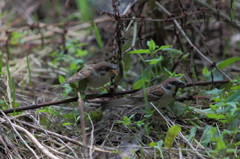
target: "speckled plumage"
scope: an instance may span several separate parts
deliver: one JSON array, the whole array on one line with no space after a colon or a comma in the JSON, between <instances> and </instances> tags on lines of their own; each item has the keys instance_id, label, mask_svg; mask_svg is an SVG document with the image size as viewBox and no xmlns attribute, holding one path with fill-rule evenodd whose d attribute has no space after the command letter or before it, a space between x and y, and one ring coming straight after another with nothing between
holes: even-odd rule
<instances>
[{"instance_id":1,"label":"speckled plumage","mask_svg":"<svg viewBox=\"0 0 240 159\"><path fill-rule=\"evenodd\" d=\"M103 86L105 84L110 81L112 76L116 75L118 73L118 69L117 65L107 62L103 61L95 64L88 65L84 67L78 72L69 78L63 83L58 87L60 87L66 84L70 84L74 82L80 82L82 86L89 87L93 87L95 88Z\"/></svg>"},{"instance_id":2,"label":"speckled plumage","mask_svg":"<svg viewBox=\"0 0 240 159\"><path fill-rule=\"evenodd\" d=\"M170 78L159 84L146 88L145 91L144 90L143 89L136 92L127 97L109 101L103 104L103 107L106 108L117 106L122 105L120 106L127 105L135 105L144 104L144 91L146 94L149 102L150 101L158 101L161 105L166 106L172 101L175 95L177 90L179 87L183 87L185 84L178 78Z\"/></svg>"}]
</instances>

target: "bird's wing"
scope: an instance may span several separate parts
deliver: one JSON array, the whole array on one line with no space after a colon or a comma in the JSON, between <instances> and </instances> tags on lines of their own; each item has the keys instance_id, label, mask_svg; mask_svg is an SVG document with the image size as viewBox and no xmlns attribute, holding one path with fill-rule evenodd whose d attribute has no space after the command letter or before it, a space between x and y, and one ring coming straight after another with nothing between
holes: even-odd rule
<instances>
[{"instance_id":1,"label":"bird's wing","mask_svg":"<svg viewBox=\"0 0 240 159\"><path fill-rule=\"evenodd\" d=\"M69 84L74 82L83 80L90 77L93 73L93 71L91 67L87 66L85 66L85 67L75 74L67 79L65 82L60 85L61 86L66 85L64 84Z\"/></svg>"},{"instance_id":2,"label":"bird's wing","mask_svg":"<svg viewBox=\"0 0 240 159\"><path fill-rule=\"evenodd\" d=\"M120 99L116 99L108 101L101 103L102 108L103 110L108 109L115 108L121 106L131 105L134 104L134 100L133 100L126 98L118 98Z\"/></svg>"},{"instance_id":3,"label":"bird's wing","mask_svg":"<svg viewBox=\"0 0 240 159\"><path fill-rule=\"evenodd\" d=\"M146 95L148 96L148 100L151 101L153 101L160 100L164 93L164 91L161 86L162 85L156 85L154 86L153 86L146 88ZM144 92L144 90L141 90L137 92L131 95L131 96L134 100L138 100L142 99L143 100L145 95Z\"/></svg>"}]
</instances>

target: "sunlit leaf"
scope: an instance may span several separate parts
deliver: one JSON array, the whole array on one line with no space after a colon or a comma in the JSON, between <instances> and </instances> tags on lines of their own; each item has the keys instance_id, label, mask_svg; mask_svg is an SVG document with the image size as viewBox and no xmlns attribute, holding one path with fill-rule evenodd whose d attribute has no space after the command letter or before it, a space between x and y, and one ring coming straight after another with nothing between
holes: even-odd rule
<instances>
[{"instance_id":1,"label":"sunlit leaf","mask_svg":"<svg viewBox=\"0 0 240 159\"><path fill-rule=\"evenodd\" d=\"M101 38L98 28L95 22L94 23L94 27L96 39L100 48L103 48L103 44Z\"/></svg>"},{"instance_id":2,"label":"sunlit leaf","mask_svg":"<svg viewBox=\"0 0 240 159\"><path fill-rule=\"evenodd\" d=\"M157 145L157 143L155 142L151 142L149 145L149 147L153 147Z\"/></svg>"},{"instance_id":3,"label":"sunlit leaf","mask_svg":"<svg viewBox=\"0 0 240 159\"><path fill-rule=\"evenodd\" d=\"M77 50L76 56L81 57L87 55L89 53L85 50L77 49L76 52ZM82 61L82 60L81 59L81 61Z\"/></svg>"},{"instance_id":4,"label":"sunlit leaf","mask_svg":"<svg viewBox=\"0 0 240 159\"><path fill-rule=\"evenodd\" d=\"M128 52L130 54L151 54L151 51L147 49L138 49L140 50L136 50Z\"/></svg>"},{"instance_id":5,"label":"sunlit leaf","mask_svg":"<svg viewBox=\"0 0 240 159\"><path fill-rule=\"evenodd\" d=\"M177 136L180 131L181 131L181 127L177 125L173 125L173 126L169 128L167 132L167 136L165 138L164 143L164 147L168 149L170 149L172 147L174 140Z\"/></svg>"},{"instance_id":6,"label":"sunlit leaf","mask_svg":"<svg viewBox=\"0 0 240 159\"><path fill-rule=\"evenodd\" d=\"M235 86L231 87L232 90L236 90L240 89L240 85Z\"/></svg>"},{"instance_id":7,"label":"sunlit leaf","mask_svg":"<svg viewBox=\"0 0 240 159\"><path fill-rule=\"evenodd\" d=\"M65 82L65 78L61 75L59 75L58 78L59 82L61 83Z\"/></svg>"},{"instance_id":8,"label":"sunlit leaf","mask_svg":"<svg viewBox=\"0 0 240 159\"><path fill-rule=\"evenodd\" d=\"M231 64L235 62L240 61L240 57L231 57L233 58L229 58L217 64L220 69L223 69Z\"/></svg>"},{"instance_id":9,"label":"sunlit leaf","mask_svg":"<svg viewBox=\"0 0 240 159\"><path fill-rule=\"evenodd\" d=\"M172 45L164 45L160 47L159 50L163 50L164 51L172 47Z\"/></svg>"},{"instance_id":10,"label":"sunlit leaf","mask_svg":"<svg viewBox=\"0 0 240 159\"><path fill-rule=\"evenodd\" d=\"M221 114L210 113L205 115L209 118L220 120L221 119L226 119L225 115Z\"/></svg>"},{"instance_id":11,"label":"sunlit leaf","mask_svg":"<svg viewBox=\"0 0 240 159\"><path fill-rule=\"evenodd\" d=\"M163 56L158 57L160 58L156 58L149 60L144 60L150 64L153 64L154 65L163 60Z\"/></svg>"},{"instance_id":12,"label":"sunlit leaf","mask_svg":"<svg viewBox=\"0 0 240 159\"><path fill-rule=\"evenodd\" d=\"M205 76L209 76L210 74L209 69L208 71L207 67L204 67L202 71L203 75Z\"/></svg>"},{"instance_id":13,"label":"sunlit leaf","mask_svg":"<svg viewBox=\"0 0 240 159\"><path fill-rule=\"evenodd\" d=\"M224 139L218 139L217 144L217 150L222 150L226 149L226 145L223 140Z\"/></svg>"},{"instance_id":14,"label":"sunlit leaf","mask_svg":"<svg viewBox=\"0 0 240 159\"><path fill-rule=\"evenodd\" d=\"M156 46L154 41L152 40L151 40L147 42L148 48L151 50L155 50Z\"/></svg>"},{"instance_id":15,"label":"sunlit leaf","mask_svg":"<svg viewBox=\"0 0 240 159\"><path fill-rule=\"evenodd\" d=\"M69 122L61 124L64 126L73 125L72 123L67 123Z\"/></svg>"}]
</instances>

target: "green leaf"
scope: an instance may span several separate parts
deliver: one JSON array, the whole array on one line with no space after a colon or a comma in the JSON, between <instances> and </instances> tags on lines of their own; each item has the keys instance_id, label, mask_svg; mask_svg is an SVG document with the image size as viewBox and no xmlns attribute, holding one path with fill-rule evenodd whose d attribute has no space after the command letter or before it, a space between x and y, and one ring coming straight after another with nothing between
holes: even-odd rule
<instances>
[{"instance_id":1,"label":"green leaf","mask_svg":"<svg viewBox=\"0 0 240 159\"><path fill-rule=\"evenodd\" d=\"M58 78L59 82L61 83L65 82L65 78L61 75L59 75Z\"/></svg>"},{"instance_id":2,"label":"green leaf","mask_svg":"<svg viewBox=\"0 0 240 159\"><path fill-rule=\"evenodd\" d=\"M164 159L163 152L162 148L163 142L162 140L158 141L156 146L153 147L156 148L158 151L159 149L160 155L160 157L163 159Z\"/></svg>"},{"instance_id":3,"label":"green leaf","mask_svg":"<svg viewBox=\"0 0 240 159\"><path fill-rule=\"evenodd\" d=\"M223 69L229 65L237 61L240 61L240 57L231 57L233 58L229 58L217 64L220 69Z\"/></svg>"},{"instance_id":4,"label":"green leaf","mask_svg":"<svg viewBox=\"0 0 240 159\"><path fill-rule=\"evenodd\" d=\"M234 144L236 146L240 146L240 141L239 141Z\"/></svg>"},{"instance_id":5,"label":"green leaf","mask_svg":"<svg viewBox=\"0 0 240 159\"><path fill-rule=\"evenodd\" d=\"M77 70L77 64L73 61L70 65L70 70Z\"/></svg>"},{"instance_id":6,"label":"green leaf","mask_svg":"<svg viewBox=\"0 0 240 159\"><path fill-rule=\"evenodd\" d=\"M163 56L158 57L160 58L155 58L150 60L146 60L144 61L150 63L148 64L153 64L154 65L163 60Z\"/></svg>"},{"instance_id":7,"label":"green leaf","mask_svg":"<svg viewBox=\"0 0 240 159\"><path fill-rule=\"evenodd\" d=\"M207 117L213 119L221 120L222 119L226 119L226 117L222 114L208 113L210 114L206 114Z\"/></svg>"},{"instance_id":8,"label":"green leaf","mask_svg":"<svg viewBox=\"0 0 240 159\"><path fill-rule=\"evenodd\" d=\"M170 128L169 129L167 133L167 135L164 141L164 147L168 149L170 149L172 147L174 140L177 136L180 131L181 131L181 127L177 125L174 125Z\"/></svg>"},{"instance_id":9,"label":"green leaf","mask_svg":"<svg viewBox=\"0 0 240 159\"><path fill-rule=\"evenodd\" d=\"M203 94L210 95L217 95L222 93L222 90L220 90L216 88L214 88L214 89L209 91L205 91L205 93Z\"/></svg>"},{"instance_id":10,"label":"green leaf","mask_svg":"<svg viewBox=\"0 0 240 159\"><path fill-rule=\"evenodd\" d=\"M226 149L226 145L222 139L218 139L217 142L217 150L222 150Z\"/></svg>"},{"instance_id":11,"label":"green leaf","mask_svg":"<svg viewBox=\"0 0 240 159\"><path fill-rule=\"evenodd\" d=\"M157 145L157 143L155 142L151 142L149 145L149 147L153 147Z\"/></svg>"},{"instance_id":12,"label":"green leaf","mask_svg":"<svg viewBox=\"0 0 240 159\"><path fill-rule=\"evenodd\" d=\"M138 49L140 50L136 50L128 52L128 54L151 54L151 51L147 49Z\"/></svg>"},{"instance_id":13,"label":"green leaf","mask_svg":"<svg viewBox=\"0 0 240 159\"><path fill-rule=\"evenodd\" d=\"M83 22L90 21L92 18L92 13L87 0L77 0L77 4L78 8L81 13L81 20L85 21Z\"/></svg>"},{"instance_id":14,"label":"green leaf","mask_svg":"<svg viewBox=\"0 0 240 159\"><path fill-rule=\"evenodd\" d=\"M68 123L63 123L62 126L74 125L72 123L66 122Z\"/></svg>"},{"instance_id":15,"label":"green leaf","mask_svg":"<svg viewBox=\"0 0 240 159\"><path fill-rule=\"evenodd\" d=\"M191 140L193 139L193 138L196 134L197 130L197 126L193 126L195 127L191 128L189 136L187 137L189 142Z\"/></svg>"},{"instance_id":16,"label":"green leaf","mask_svg":"<svg viewBox=\"0 0 240 159\"><path fill-rule=\"evenodd\" d=\"M202 138L201 142L200 143L205 147L211 142L211 138L216 134L217 130L217 129L208 125L206 126L205 126L203 134L201 138Z\"/></svg>"},{"instance_id":17,"label":"green leaf","mask_svg":"<svg viewBox=\"0 0 240 159\"><path fill-rule=\"evenodd\" d=\"M170 48L162 50L164 51L174 53L181 54L183 52L181 51L176 49Z\"/></svg>"},{"instance_id":18,"label":"green leaf","mask_svg":"<svg viewBox=\"0 0 240 159\"><path fill-rule=\"evenodd\" d=\"M202 71L202 74L206 77L208 77L210 74L209 69L208 71L207 67L204 67Z\"/></svg>"},{"instance_id":19,"label":"green leaf","mask_svg":"<svg viewBox=\"0 0 240 159\"><path fill-rule=\"evenodd\" d=\"M227 97L227 102L238 102L240 99L240 90L237 91L228 98Z\"/></svg>"},{"instance_id":20,"label":"green leaf","mask_svg":"<svg viewBox=\"0 0 240 159\"><path fill-rule=\"evenodd\" d=\"M164 69L171 77L175 74L169 71L165 68Z\"/></svg>"},{"instance_id":21,"label":"green leaf","mask_svg":"<svg viewBox=\"0 0 240 159\"><path fill-rule=\"evenodd\" d=\"M141 79L138 80L133 84L132 89L139 89L143 87L145 82L146 82L146 80L141 78Z\"/></svg>"},{"instance_id":22,"label":"green leaf","mask_svg":"<svg viewBox=\"0 0 240 159\"><path fill-rule=\"evenodd\" d=\"M235 86L231 87L231 90L239 90L240 89L240 85Z\"/></svg>"},{"instance_id":23,"label":"green leaf","mask_svg":"<svg viewBox=\"0 0 240 159\"><path fill-rule=\"evenodd\" d=\"M150 51L151 49L152 51L155 50L156 46L154 41L152 40L148 41L147 40L147 45Z\"/></svg>"},{"instance_id":24,"label":"green leaf","mask_svg":"<svg viewBox=\"0 0 240 159\"><path fill-rule=\"evenodd\" d=\"M124 65L124 71L126 72L130 69L132 61L130 54L125 54L123 58L123 63L124 61L123 67Z\"/></svg>"},{"instance_id":25,"label":"green leaf","mask_svg":"<svg viewBox=\"0 0 240 159\"><path fill-rule=\"evenodd\" d=\"M77 48L76 53L77 51L76 56L81 57L87 55L88 53L86 50L78 49ZM82 63L82 60L81 61Z\"/></svg>"},{"instance_id":26,"label":"green leaf","mask_svg":"<svg viewBox=\"0 0 240 159\"><path fill-rule=\"evenodd\" d=\"M172 47L172 45L164 45L160 47L159 50L165 51L166 50Z\"/></svg>"},{"instance_id":27,"label":"green leaf","mask_svg":"<svg viewBox=\"0 0 240 159\"><path fill-rule=\"evenodd\" d=\"M96 39L100 48L103 48L103 44L101 38L98 28L95 22L94 23L94 27Z\"/></svg>"},{"instance_id":28,"label":"green leaf","mask_svg":"<svg viewBox=\"0 0 240 159\"><path fill-rule=\"evenodd\" d=\"M181 57L181 59L185 60L189 57L190 53L186 53Z\"/></svg>"}]
</instances>

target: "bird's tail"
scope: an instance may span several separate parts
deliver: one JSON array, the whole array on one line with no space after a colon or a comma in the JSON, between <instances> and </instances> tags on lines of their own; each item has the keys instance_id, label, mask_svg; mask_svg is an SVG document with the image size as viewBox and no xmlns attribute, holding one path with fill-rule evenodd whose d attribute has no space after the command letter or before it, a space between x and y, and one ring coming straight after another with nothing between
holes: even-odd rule
<instances>
[{"instance_id":1,"label":"bird's tail","mask_svg":"<svg viewBox=\"0 0 240 159\"><path fill-rule=\"evenodd\" d=\"M116 107L130 105L132 104L132 100L127 98L119 98L121 99L116 99L108 101L106 101L102 103L101 104L103 110L107 109L111 109Z\"/></svg>"}]
</instances>

